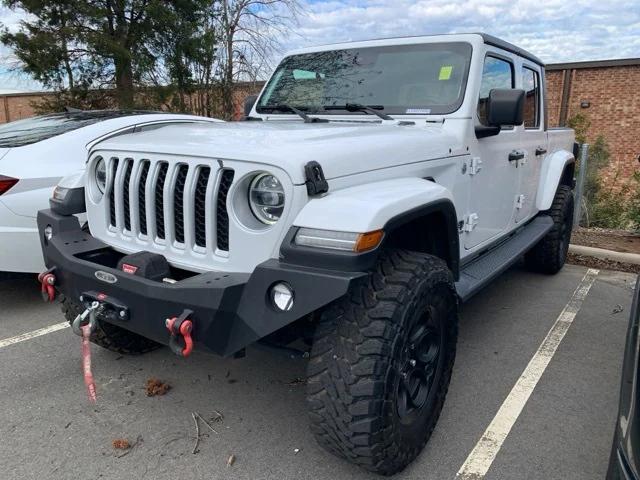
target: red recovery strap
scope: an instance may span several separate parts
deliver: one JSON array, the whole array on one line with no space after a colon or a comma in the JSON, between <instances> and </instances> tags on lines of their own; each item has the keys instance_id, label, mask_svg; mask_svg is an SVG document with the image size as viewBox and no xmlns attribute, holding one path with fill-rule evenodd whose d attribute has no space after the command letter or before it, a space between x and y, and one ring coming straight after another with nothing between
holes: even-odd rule
<instances>
[{"instance_id":1,"label":"red recovery strap","mask_svg":"<svg viewBox=\"0 0 640 480\"><path fill-rule=\"evenodd\" d=\"M87 324L81 327L82 333L82 361L84 378L84 382L86 386L89 400L92 403L96 403L97 399L96 390L94 379L91 369L91 352L89 339L91 335L91 326Z\"/></svg>"}]
</instances>

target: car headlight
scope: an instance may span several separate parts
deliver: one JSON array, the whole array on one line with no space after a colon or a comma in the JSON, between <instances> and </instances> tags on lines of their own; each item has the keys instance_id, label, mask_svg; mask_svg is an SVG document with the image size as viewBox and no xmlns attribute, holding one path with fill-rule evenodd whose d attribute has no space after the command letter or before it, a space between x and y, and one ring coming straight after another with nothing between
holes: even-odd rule
<instances>
[{"instance_id":1,"label":"car headlight","mask_svg":"<svg viewBox=\"0 0 640 480\"><path fill-rule=\"evenodd\" d=\"M101 193L104 193L106 186L107 173L106 166L106 162L101 157L96 164L94 169L95 175L95 181L97 186Z\"/></svg>"},{"instance_id":2,"label":"car headlight","mask_svg":"<svg viewBox=\"0 0 640 480\"><path fill-rule=\"evenodd\" d=\"M283 187L280 181L273 175L266 173L258 174L252 181L249 190L249 203L252 211L258 220L265 224L270 225L274 224L278 221L282 214L284 209L285 195Z\"/></svg>"}]
</instances>

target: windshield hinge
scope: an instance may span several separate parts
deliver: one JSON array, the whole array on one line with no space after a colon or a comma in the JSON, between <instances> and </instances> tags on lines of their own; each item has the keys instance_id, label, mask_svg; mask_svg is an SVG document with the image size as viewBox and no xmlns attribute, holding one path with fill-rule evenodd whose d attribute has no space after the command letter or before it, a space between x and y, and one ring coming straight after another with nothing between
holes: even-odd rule
<instances>
[{"instance_id":1,"label":"windshield hinge","mask_svg":"<svg viewBox=\"0 0 640 480\"><path fill-rule=\"evenodd\" d=\"M325 178L322 167L317 161L310 161L304 166L307 191L309 196L316 196L328 192L329 188L328 183Z\"/></svg>"}]
</instances>

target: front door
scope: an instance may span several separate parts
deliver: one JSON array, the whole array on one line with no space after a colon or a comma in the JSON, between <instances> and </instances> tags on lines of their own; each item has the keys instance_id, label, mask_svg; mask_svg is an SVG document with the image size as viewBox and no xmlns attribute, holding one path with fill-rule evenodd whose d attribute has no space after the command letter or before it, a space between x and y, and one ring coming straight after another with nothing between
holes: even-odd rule
<instances>
[{"instance_id":1,"label":"front door","mask_svg":"<svg viewBox=\"0 0 640 480\"><path fill-rule=\"evenodd\" d=\"M509 160L509 155L518 149L521 132L513 127L503 127L498 135L478 139L470 172L472 176L470 183L469 208L463 227L465 248L470 249L497 237L512 226L516 199L519 188L519 171L515 162ZM497 88L515 88L514 64L512 59L503 55L490 53L485 59L481 83L477 114L479 124L487 126L486 107L490 90Z\"/></svg>"}]
</instances>

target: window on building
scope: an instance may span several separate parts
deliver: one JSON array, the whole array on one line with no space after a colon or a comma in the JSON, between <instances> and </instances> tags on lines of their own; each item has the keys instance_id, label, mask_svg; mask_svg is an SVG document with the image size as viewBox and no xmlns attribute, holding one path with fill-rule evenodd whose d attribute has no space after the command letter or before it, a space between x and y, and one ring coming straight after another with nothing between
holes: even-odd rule
<instances>
[{"instance_id":1,"label":"window on building","mask_svg":"<svg viewBox=\"0 0 640 480\"><path fill-rule=\"evenodd\" d=\"M539 128L540 124L540 81L538 72L535 71L527 67L523 67L522 73L523 79L523 88L525 92L524 119L524 124L525 128Z\"/></svg>"},{"instance_id":2,"label":"window on building","mask_svg":"<svg viewBox=\"0 0 640 480\"><path fill-rule=\"evenodd\" d=\"M488 126L487 115L487 105L489 94L492 89L505 88L514 88L514 79L513 66L509 61L495 57L487 56L484 65L481 83L479 100L478 105L478 116L479 120L482 125Z\"/></svg>"}]
</instances>

